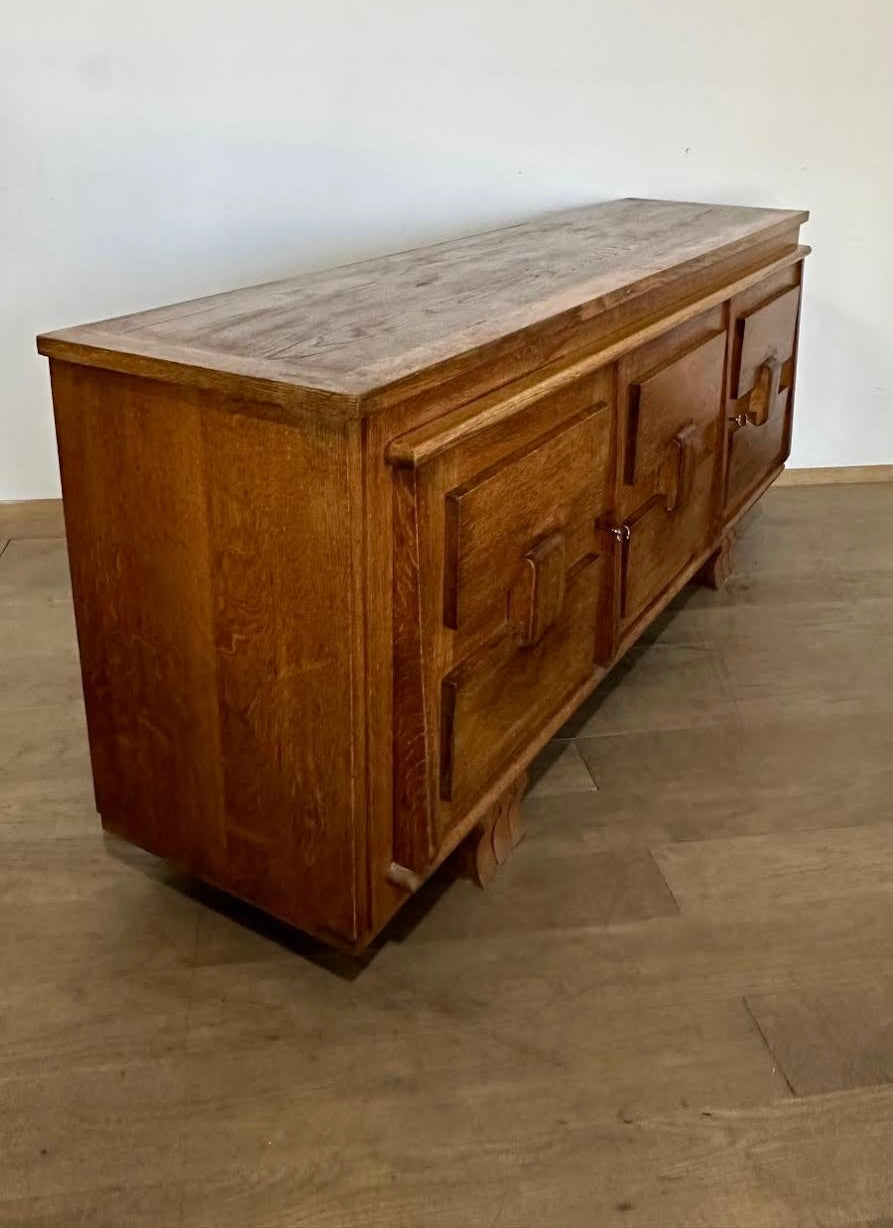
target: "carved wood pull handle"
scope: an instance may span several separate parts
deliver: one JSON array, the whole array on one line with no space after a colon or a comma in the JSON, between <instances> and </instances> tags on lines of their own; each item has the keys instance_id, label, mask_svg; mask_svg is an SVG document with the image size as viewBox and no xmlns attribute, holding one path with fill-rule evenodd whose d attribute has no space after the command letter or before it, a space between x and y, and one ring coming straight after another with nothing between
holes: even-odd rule
<instances>
[{"instance_id":1,"label":"carved wood pull handle","mask_svg":"<svg viewBox=\"0 0 893 1228\"><path fill-rule=\"evenodd\" d=\"M666 490L666 511L671 512L679 505L685 506L690 499L697 456L698 429L694 423L688 423L671 439L671 457L669 463L669 473L665 482L661 482L662 488Z\"/></svg>"},{"instance_id":2,"label":"carved wood pull handle","mask_svg":"<svg viewBox=\"0 0 893 1228\"><path fill-rule=\"evenodd\" d=\"M520 573L510 593L510 618L521 646L530 646L538 642L559 616L564 603L566 566L564 536L556 531L540 541L523 558Z\"/></svg>"},{"instance_id":3,"label":"carved wood pull handle","mask_svg":"<svg viewBox=\"0 0 893 1228\"><path fill-rule=\"evenodd\" d=\"M782 366L778 359L773 356L766 360L759 369L756 382L751 392L746 413L746 420L756 426L761 426L768 420L779 392Z\"/></svg>"}]
</instances>

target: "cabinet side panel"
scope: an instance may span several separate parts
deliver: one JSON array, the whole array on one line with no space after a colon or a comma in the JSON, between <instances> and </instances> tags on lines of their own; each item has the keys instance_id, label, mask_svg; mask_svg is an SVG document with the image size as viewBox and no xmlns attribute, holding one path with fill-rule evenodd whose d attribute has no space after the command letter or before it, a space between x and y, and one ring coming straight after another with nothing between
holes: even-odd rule
<instances>
[{"instance_id":1,"label":"cabinet side panel","mask_svg":"<svg viewBox=\"0 0 893 1228\"><path fill-rule=\"evenodd\" d=\"M354 793L352 639L355 626L349 491L349 452L353 428L308 422L301 428L236 414L210 413L203 417L205 480L209 524L214 634L229 856L234 873L244 875L235 892L247 896L256 878L277 902L274 911L305 928L355 938Z\"/></svg>"},{"instance_id":2,"label":"cabinet side panel","mask_svg":"<svg viewBox=\"0 0 893 1228\"><path fill-rule=\"evenodd\" d=\"M222 759L217 711L200 419L196 405L171 406L151 382L53 362L51 369L70 564L97 808L107 823L142 845L212 877L222 869L224 848Z\"/></svg>"},{"instance_id":3,"label":"cabinet side panel","mask_svg":"<svg viewBox=\"0 0 893 1228\"><path fill-rule=\"evenodd\" d=\"M75 603L98 807L107 827L302 929L353 943L356 935L355 904L353 713L355 592L349 485L350 427L287 426L273 415L241 414L237 405L212 393L57 363L53 383Z\"/></svg>"}]
</instances>

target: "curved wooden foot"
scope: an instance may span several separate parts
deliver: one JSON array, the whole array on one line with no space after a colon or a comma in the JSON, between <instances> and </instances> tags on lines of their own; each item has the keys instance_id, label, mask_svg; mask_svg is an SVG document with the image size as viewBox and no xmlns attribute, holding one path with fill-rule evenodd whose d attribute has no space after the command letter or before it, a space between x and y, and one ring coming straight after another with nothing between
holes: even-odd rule
<instances>
[{"instance_id":1,"label":"curved wooden foot","mask_svg":"<svg viewBox=\"0 0 893 1228\"><path fill-rule=\"evenodd\" d=\"M521 815L521 804L528 781L527 773L522 773L481 818L460 847L460 862L463 874L472 879L481 887L486 885L526 834Z\"/></svg>"},{"instance_id":2,"label":"curved wooden foot","mask_svg":"<svg viewBox=\"0 0 893 1228\"><path fill-rule=\"evenodd\" d=\"M695 582L716 590L722 587L732 573L732 550L735 538L735 530L730 530L713 553L694 577Z\"/></svg>"}]
</instances>

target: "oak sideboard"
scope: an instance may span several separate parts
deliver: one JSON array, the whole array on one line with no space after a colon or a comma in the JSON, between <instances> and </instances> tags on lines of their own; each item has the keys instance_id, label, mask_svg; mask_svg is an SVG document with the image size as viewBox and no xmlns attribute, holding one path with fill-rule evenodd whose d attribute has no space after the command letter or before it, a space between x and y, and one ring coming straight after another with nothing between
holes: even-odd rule
<instances>
[{"instance_id":1,"label":"oak sideboard","mask_svg":"<svg viewBox=\"0 0 893 1228\"><path fill-rule=\"evenodd\" d=\"M106 828L306 932L347 949L361 949L454 849L468 871L485 883L521 837L520 805L528 763L684 584L694 579L717 585L726 573L735 523L779 474L789 453L804 256L798 233L806 212L623 199L558 213L501 230L41 336L37 348L49 357L74 600L97 809Z\"/></svg>"}]
</instances>

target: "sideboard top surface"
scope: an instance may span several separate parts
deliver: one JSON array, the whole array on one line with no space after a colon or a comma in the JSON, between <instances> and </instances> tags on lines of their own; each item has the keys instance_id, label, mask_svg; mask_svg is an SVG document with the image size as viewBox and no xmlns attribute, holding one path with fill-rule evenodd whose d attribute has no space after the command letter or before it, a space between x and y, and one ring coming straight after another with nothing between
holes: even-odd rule
<instances>
[{"instance_id":1,"label":"sideboard top surface","mask_svg":"<svg viewBox=\"0 0 893 1228\"><path fill-rule=\"evenodd\" d=\"M38 350L55 358L191 384L246 390L260 396L275 385L303 396L304 405L339 418L364 416L364 397L569 312L587 320L719 258L733 256L794 228L809 218L807 212L649 200L626 199L548 214L532 221L447 242L39 336Z\"/></svg>"}]
</instances>

